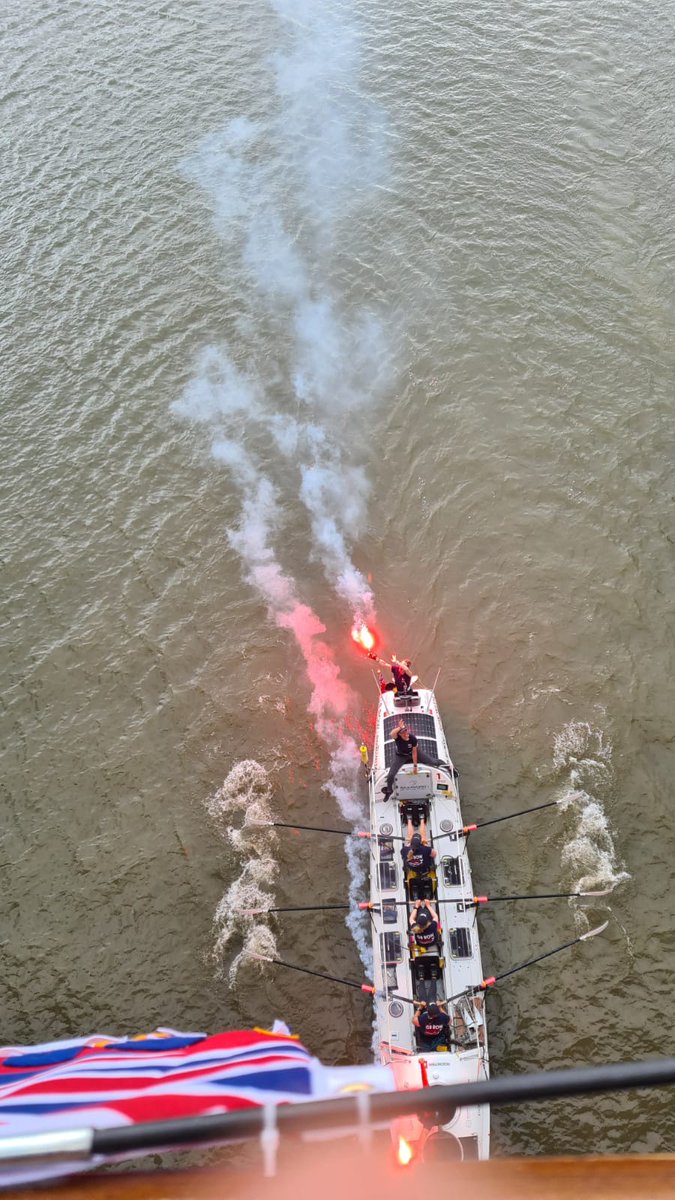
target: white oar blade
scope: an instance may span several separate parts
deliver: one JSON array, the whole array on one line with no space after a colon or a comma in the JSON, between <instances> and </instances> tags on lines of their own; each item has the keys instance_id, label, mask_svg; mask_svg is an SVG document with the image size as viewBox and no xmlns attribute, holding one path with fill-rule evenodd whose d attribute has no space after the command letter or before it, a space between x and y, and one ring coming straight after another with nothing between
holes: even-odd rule
<instances>
[{"instance_id":1,"label":"white oar blade","mask_svg":"<svg viewBox=\"0 0 675 1200\"><path fill-rule=\"evenodd\" d=\"M575 894L581 897L602 897L611 894L615 888L611 887L604 890L594 891L589 891L579 892Z\"/></svg>"},{"instance_id":2,"label":"white oar blade","mask_svg":"<svg viewBox=\"0 0 675 1200\"><path fill-rule=\"evenodd\" d=\"M609 921L605 921L602 925L599 926L594 929L587 932L580 937L579 941L587 940L601 933L608 927Z\"/></svg>"}]
</instances>

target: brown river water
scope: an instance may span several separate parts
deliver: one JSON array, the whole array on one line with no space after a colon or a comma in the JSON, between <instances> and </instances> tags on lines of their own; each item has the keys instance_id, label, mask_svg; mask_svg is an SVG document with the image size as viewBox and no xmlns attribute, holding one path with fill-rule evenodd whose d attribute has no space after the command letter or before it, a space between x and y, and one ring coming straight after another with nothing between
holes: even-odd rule
<instances>
[{"instance_id":1,"label":"brown river water","mask_svg":"<svg viewBox=\"0 0 675 1200\"><path fill-rule=\"evenodd\" d=\"M324 1061L366 1061L371 1054L372 1011L361 993L250 963L246 949L275 946L287 960L358 980L367 964L367 931L335 912L254 922L236 917L237 904L329 903L364 894L362 860L329 835L239 831L245 813L326 825L356 820L366 800L356 746L372 730L377 688L348 636L354 611L370 616L385 650L409 655L426 686L435 680L468 820L479 820L556 799L560 806L477 834L471 844L474 879L482 892L513 893L614 886L611 896L586 909L562 899L497 905L480 914L484 969L497 973L608 918L606 934L505 981L487 1000L493 1073L672 1054L673 970L674 583L674 7L665 0L457 0L187 0L151 6L139 0L4 0L0 13L4 588L0 858L0 1041L10 1044L168 1026L209 1031L284 1018ZM672 1096L656 1092L500 1110L493 1115L495 1153L675 1150Z\"/></svg>"}]
</instances>

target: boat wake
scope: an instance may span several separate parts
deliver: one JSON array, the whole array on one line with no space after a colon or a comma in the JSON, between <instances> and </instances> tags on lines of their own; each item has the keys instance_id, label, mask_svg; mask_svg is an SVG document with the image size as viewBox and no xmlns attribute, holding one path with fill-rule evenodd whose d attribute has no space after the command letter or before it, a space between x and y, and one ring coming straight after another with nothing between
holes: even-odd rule
<instances>
[{"instance_id":1,"label":"boat wake","mask_svg":"<svg viewBox=\"0 0 675 1200\"><path fill-rule=\"evenodd\" d=\"M213 954L219 974L224 974L224 958L233 941L241 945L229 969L230 986L234 983L240 963L253 952L276 956L276 944L272 930L258 918L247 915L241 910L264 907L273 904L273 893L268 889L274 885L278 867L273 853L276 836L273 828L257 825L272 820L271 796L272 790L266 769L255 760L243 760L232 768L221 786L207 802L208 812L231 847L239 863L240 872L218 904L214 917L215 939Z\"/></svg>"},{"instance_id":2,"label":"boat wake","mask_svg":"<svg viewBox=\"0 0 675 1200\"><path fill-rule=\"evenodd\" d=\"M569 722L555 737L553 763L554 770L561 778L559 804L562 811L567 814L569 832L562 850L561 859L571 890L589 890L597 888L613 888L630 877L619 860L603 802L610 795L614 780L611 743L602 731L582 722Z\"/></svg>"}]
</instances>

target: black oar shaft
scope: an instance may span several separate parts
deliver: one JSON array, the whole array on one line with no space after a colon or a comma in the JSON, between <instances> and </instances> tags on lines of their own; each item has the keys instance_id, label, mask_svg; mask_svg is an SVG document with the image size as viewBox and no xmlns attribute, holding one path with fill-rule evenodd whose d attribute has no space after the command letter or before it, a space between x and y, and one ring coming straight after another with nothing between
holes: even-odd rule
<instances>
[{"instance_id":1,"label":"black oar shaft","mask_svg":"<svg viewBox=\"0 0 675 1200\"><path fill-rule=\"evenodd\" d=\"M272 907L261 911L261 915L265 913L309 912L335 910L346 910L351 907L349 904L341 903L339 904L328 904L304 906L294 906Z\"/></svg>"},{"instance_id":2,"label":"black oar shaft","mask_svg":"<svg viewBox=\"0 0 675 1200\"><path fill-rule=\"evenodd\" d=\"M571 941L546 952L532 959L526 961L510 969L495 976L495 981L499 981L513 975L526 968L567 949L572 947L582 940L582 937L577 937Z\"/></svg>"},{"instance_id":3,"label":"black oar shaft","mask_svg":"<svg viewBox=\"0 0 675 1200\"><path fill-rule=\"evenodd\" d=\"M550 898L569 898L591 896L595 893L573 892L558 892L554 893L524 894L473 897L467 901L438 897L428 903L437 904L450 904L467 908L474 907L478 908L487 903L538 900ZM349 910L352 906L346 903L273 907L259 911L261 915L271 913L314 912L340 910ZM390 901L386 900L382 903L398 906L407 906L412 904L412 900L404 900ZM374 903L371 909L379 909L381 905ZM366 906L367 902L362 902L365 911L369 911Z\"/></svg>"},{"instance_id":4,"label":"black oar shaft","mask_svg":"<svg viewBox=\"0 0 675 1200\"><path fill-rule=\"evenodd\" d=\"M361 991L364 986L360 983L307 968L276 958L265 958L265 960L292 970L341 984Z\"/></svg>"},{"instance_id":5,"label":"black oar shaft","mask_svg":"<svg viewBox=\"0 0 675 1200\"><path fill-rule=\"evenodd\" d=\"M264 956L260 956L263 960L303 973L341 984L373 995L378 994L372 985L363 984L310 969L275 958L268 958ZM402 1002L414 1005L415 1001L408 997L398 995L394 993L387 993L387 999L396 999Z\"/></svg>"},{"instance_id":6,"label":"black oar shaft","mask_svg":"<svg viewBox=\"0 0 675 1200\"><path fill-rule=\"evenodd\" d=\"M496 975L484 979L481 984L468 988L448 998L448 1004L465 996L471 996L486 991L496 983L513 975L530 966L540 962L581 942L586 941L602 932L607 928L607 921L600 926L565 943Z\"/></svg>"},{"instance_id":7,"label":"black oar shaft","mask_svg":"<svg viewBox=\"0 0 675 1200\"><path fill-rule=\"evenodd\" d=\"M287 822L274 821L275 822L264 823L272 827L276 827L328 833L346 836L355 836L354 830L345 830L337 829L333 827L325 827L309 826L302 824Z\"/></svg>"},{"instance_id":8,"label":"black oar shaft","mask_svg":"<svg viewBox=\"0 0 675 1200\"><path fill-rule=\"evenodd\" d=\"M541 893L535 894L520 894L497 896L490 896L480 897L482 902L492 903L506 901L537 900L551 898L567 898L582 897L586 895L593 895L593 893L575 892L575 891L570 892ZM450 901L440 900L441 903L449 902L454 903L458 903L455 901Z\"/></svg>"},{"instance_id":9,"label":"black oar shaft","mask_svg":"<svg viewBox=\"0 0 675 1200\"><path fill-rule=\"evenodd\" d=\"M483 821L477 823L476 828L482 828L511 819L550 807L557 805L558 801L551 801L546 803L495 818Z\"/></svg>"}]
</instances>

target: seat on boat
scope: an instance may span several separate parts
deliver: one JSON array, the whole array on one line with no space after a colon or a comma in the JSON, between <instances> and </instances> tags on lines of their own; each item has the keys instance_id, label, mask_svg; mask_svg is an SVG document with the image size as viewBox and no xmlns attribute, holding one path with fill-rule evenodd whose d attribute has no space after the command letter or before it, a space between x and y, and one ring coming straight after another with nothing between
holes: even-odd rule
<instances>
[{"instance_id":1,"label":"seat on boat","mask_svg":"<svg viewBox=\"0 0 675 1200\"><path fill-rule=\"evenodd\" d=\"M412 871L406 872L405 879L409 899L413 901L418 899L422 900L426 899L431 900L435 898L437 893L436 880L436 872L432 868L427 875L419 875Z\"/></svg>"},{"instance_id":2,"label":"seat on boat","mask_svg":"<svg viewBox=\"0 0 675 1200\"><path fill-rule=\"evenodd\" d=\"M396 693L394 696L394 704L396 708L403 709L410 707L415 707L419 706L421 702L419 693L415 691L400 694Z\"/></svg>"},{"instance_id":3,"label":"seat on boat","mask_svg":"<svg viewBox=\"0 0 675 1200\"><path fill-rule=\"evenodd\" d=\"M439 989L442 985L442 968L438 955L429 954L424 956L413 958L411 962L415 998L428 1003L437 1000Z\"/></svg>"}]
</instances>

